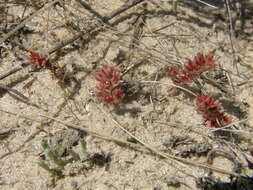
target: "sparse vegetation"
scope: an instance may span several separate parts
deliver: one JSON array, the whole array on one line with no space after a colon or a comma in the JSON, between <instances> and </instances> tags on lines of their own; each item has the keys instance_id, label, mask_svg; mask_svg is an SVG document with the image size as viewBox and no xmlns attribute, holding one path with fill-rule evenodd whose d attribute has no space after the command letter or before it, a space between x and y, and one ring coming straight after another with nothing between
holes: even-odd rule
<instances>
[{"instance_id":1,"label":"sparse vegetation","mask_svg":"<svg viewBox=\"0 0 253 190\"><path fill-rule=\"evenodd\" d=\"M29 52L30 56L29 54L29 60L28 58L29 63L36 65L40 67L44 66L45 64L48 60L45 56L43 56L38 53L31 51Z\"/></svg>"},{"instance_id":2,"label":"sparse vegetation","mask_svg":"<svg viewBox=\"0 0 253 190\"><path fill-rule=\"evenodd\" d=\"M111 65L107 65L102 68L98 70L97 74L95 76L96 80L99 82L96 87L98 92L97 93L98 98L104 101L105 103L110 104L117 104L121 102L125 96L125 95L122 89L121 90L120 73Z\"/></svg>"},{"instance_id":3,"label":"sparse vegetation","mask_svg":"<svg viewBox=\"0 0 253 190\"><path fill-rule=\"evenodd\" d=\"M201 74L214 68L215 67L214 60L214 54L212 53L206 54L208 55L203 55L203 53L199 53L194 57L193 61L191 60L188 61L187 64L185 64L183 68L172 67L170 66L165 68L165 70L166 74L170 77L175 84L180 85L185 85L189 83L193 82L193 80L201 76Z\"/></svg>"},{"instance_id":4,"label":"sparse vegetation","mask_svg":"<svg viewBox=\"0 0 253 190\"><path fill-rule=\"evenodd\" d=\"M57 147L55 149L49 145L47 141L45 140L42 141L41 145L43 149L45 155L47 159L47 163L43 160L38 161L38 165L46 170L52 175L62 175L64 168L67 164L72 162L75 161L85 161L89 160L90 156L88 152L87 151L86 143L83 138L79 140L80 152L81 153L77 153L69 146L69 142L68 138L64 138L62 143ZM66 160L66 156L70 156L67 158ZM50 165L55 165L55 167L54 167Z\"/></svg>"},{"instance_id":5,"label":"sparse vegetation","mask_svg":"<svg viewBox=\"0 0 253 190\"><path fill-rule=\"evenodd\" d=\"M215 128L221 127L227 125L231 123L232 119L230 116L225 115L225 113L220 110L222 109L219 101L218 100L214 100L211 96L200 94L198 94L196 98L197 112L203 116L204 120L204 124L210 127Z\"/></svg>"},{"instance_id":6,"label":"sparse vegetation","mask_svg":"<svg viewBox=\"0 0 253 190\"><path fill-rule=\"evenodd\" d=\"M56 0L48 1L27 1L7 0L0 3L0 99L1 122L0 131L0 189L107 189L141 189L145 188L164 190L169 188L209 190L252 190L253 150L248 148L252 146L252 89L253 67L252 34L253 0L232 1L198 0L181 1L135 0L87 1L83 0L65 1Z\"/></svg>"}]
</instances>

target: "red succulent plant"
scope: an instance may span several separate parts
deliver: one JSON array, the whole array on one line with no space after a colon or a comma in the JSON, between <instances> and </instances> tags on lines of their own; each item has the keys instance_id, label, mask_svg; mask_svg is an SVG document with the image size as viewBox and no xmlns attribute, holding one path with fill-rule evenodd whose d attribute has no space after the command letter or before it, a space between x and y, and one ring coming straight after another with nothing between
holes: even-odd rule
<instances>
[{"instance_id":1,"label":"red succulent plant","mask_svg":"<svg viewBox=\"0 0 253 190\"><path fill-rule=\"evenodd\" d=\"M44 64L48 61L48 58L47 57L35 52L31 51L28 53L30 53L29 58L28 57L30 63L41 67L45 65Z\"/></svg>"},{"instance_id":2,"label":"red succulent plant","mask_svg":"<svg viewBox=\"0 0 253 190\"><path fill-rule=\"evenodd\" d=\"M228 116L224 114L226 113L222 112L222 108L220 103L218 100L214 100L211 96L200 94L198 94L196 98L197 112L203 116L204 120L204 124L208 126L213 128L217 128L228 124L232 121L232 117Z\"/></svg>"},{"instance_id":3,"label":"red succulent plant","mask_svg":"<svg viewBox=\"0 0 253 190\"><path fill-rule=\"evenodd\" d=\"M121 90L120 76L120 72L119 72L111 65L106 65L97 71L97 73L95 76L96 80L99 82L96 87L97 89L97 97L108 104L117 104L121 102L125 96L125 95L122 89Z\"/></svg>"},{"instance_id":4,"label":"red succulent plant","mask_svg":"<svg viewBox=\"0 0 253 190\"><path fill-rule=\"evenodd\" d=\"M165 73L171 78L174 83L181 86L187 84L191 82L196 78L200 76L202 73L207 71L215 67L214 60L214 54L212 53L205 55L202 53L198 53L194 58L193 60L190 60L185 64L183 68L173 67L169 67L165 68Z\"/></svg>"},{"instance_id":5,"label":"red succulent plant","mask_svg":"<svg viewBox=\"0 0 253 190\"><path fill-rule=\"evenodd\" d=\"M192 82L192 77L183 69L182 69L175 67L167 67L165 70L167 76L169 76L172 80L174 84L182 86L188 83Z\"/></svg>"}]
</instances>

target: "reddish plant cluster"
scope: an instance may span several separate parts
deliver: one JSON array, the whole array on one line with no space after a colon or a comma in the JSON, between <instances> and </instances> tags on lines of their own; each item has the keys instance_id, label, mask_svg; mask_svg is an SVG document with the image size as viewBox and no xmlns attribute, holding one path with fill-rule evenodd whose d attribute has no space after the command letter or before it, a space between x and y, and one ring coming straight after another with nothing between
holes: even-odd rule
<instances>
[{"instance_id":1,"label":"reddish plant cluster","mask_svg":"<svg viewBox=\"0 0 253 190\"><path fill-rule=\"evenodd\" d=\"M193 61L191 60L188 61L187 64L185 64L183 68L171 67L169 67L165 68L165 73L171 78L174 83L181 86L187 84L191 82L196 78L200 76L202 73L214 68L215 64L214 63L214 54L212 53L205 55L203 53L199 53L194 57Z\"/></svg>"},{"instance_id":2,"label":"reddish plant cluster","mask_svg":"<svg viewBox=\"0 0 253 190\"><path fill-rule=\"evenodd\" d=\"M205 125L213 128L217 128L229 124L232 120L233 119L229 116L225 115L225 113L221 111L222 108L220 103L218 100L214 100L211 96L200 94L198 94L196 98L197 112L203 116Z\"/></svg>"},{"instance_id":3,"label":"reddish plant cluster","mask_svg":"<svg viewBox=\"0 0 253 190\"><path fill-rule=\"evenodd\" d=\"M110 65L107 65L102 68L98 70L96 75L95 76L96 80L99 82L96 87L98 92L97 91L97 95L99 98L100 99L108 104L117 104L121 102L125 96L125 95L122 89L121 90L120 78L120 74L114 67Z\"/></svg>"},{"instance_id":4,"label":"reddish plant cluster","mask_svg":"<svg viewBox=\"0 0 253 190\"><path fill-rule=\"evenodd\" d=\"M45 64L48 60L48 58L38 53L31 51L29 51L30 55L29 56L29 61L30 63L41 67L45 65Z\"/></svg>"}]
</instances>

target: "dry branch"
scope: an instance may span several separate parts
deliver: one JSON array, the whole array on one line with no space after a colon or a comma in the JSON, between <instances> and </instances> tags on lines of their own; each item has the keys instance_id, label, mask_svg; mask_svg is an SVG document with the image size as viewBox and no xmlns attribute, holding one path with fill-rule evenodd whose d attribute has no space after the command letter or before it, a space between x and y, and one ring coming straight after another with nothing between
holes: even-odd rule
<instances>
[{"instance_id":1,"label":"dry branch","mask_svg":"<svg viewBox=\"0 0 253 190\"><path fill-rule=\"evenodd\" d=\"M100 133L93 130L88 129L84 126L80 126L65 122L54 117L49 116L41 114L38 115L49 119L62 124L69 128L75 129L76 130L80 130L92 136L100 138L106 140L113 141L113 142L141 148L145 148L149 150L162 158L165 158L171 160L171 159L176 160L184 164L204 169L208 169L216 172L221 173L226 175L239 176L239 174L232 172L219 168L211 166L210 165L196 162L190 160L175 156L171 154L161 152L157 150L151 146L143 142L137 141L141 144L140 145L136 145L136 144L121 140L121 139L103 134ZM40 121L31 117L25 115L12 112L0 109L0 111L8 114L15 115L19 117L29 119L29 120L41 123L43 121ZM0 159L4 157L1 155ZM121 124L117 123L115 124L119 125ZM6 155L3 156L5 157Z\"/></svg>"},{"instance_id":2,"label":"dry branch","mask_svg":"<svg viewBox=\"0 0 253 190\"><path fill-rule=\"evenodd\" d=\"M85 31L80 32L76 35L71 38L66 40L59 44L57 44L49 50L48 50L47 54L49 54L49 55L66 46L72 43L78 39L86 34L90 33L100 26L96 25L98 24L96 23L92 25L91 25L89 29ZM125 11L145 1L143 0L134 0L136 1L131 1L131 3L128 3L124 5L118 9L114 11L107 16L103 17L103 20L101 20L100 15L98 19L102 21L104 23L106 23L111 20L115 17L119 15ZM16 28L14 30L7 34L1 39L0 40L0 44L10 37L21 28L25 25L25 23L32 19L35 16L39 13L51 6L55 3L56 3L60 0L57 0L49 4L35 13L30 17L24 21ZM19 64L0 74L0 80L5 78L14 73L29 65L27 62L23 62ZM97 16L97 14L94 15Z\"/></svg>"},{"instance_id":3,"label":"dry branch","mask_svg":"<svg viewBox=\"0 0 253 190\"><path fill-rule=\"evenodd\" d=\"M4 35L0 40L0 44L4 42L17 32L19 30L24 27L26 23L33 19L34 17L38 15L45 10L54 5L54 4L59 2L61 0L56 0L54 1L50 3L49 3L45 6L39 10L37 11L29 17L22 22L16 27L11 31Z\"/></svg>"}]
</instances>

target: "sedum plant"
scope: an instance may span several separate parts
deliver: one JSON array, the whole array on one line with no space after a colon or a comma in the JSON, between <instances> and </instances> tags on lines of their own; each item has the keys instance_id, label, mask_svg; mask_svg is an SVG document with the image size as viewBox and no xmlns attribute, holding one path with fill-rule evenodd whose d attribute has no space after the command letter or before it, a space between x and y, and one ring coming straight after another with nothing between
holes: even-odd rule
<instances>
[{"instance_id":1,"label":"sedum plant","mask_svg":"<svg viewBox=\"0 0 253 190\"><path fill-rule=\"evenodd\" d=\"M195 101L196 101L197 111L200 115L201 114L204 119L204 124L209 127L214 128L222 127L223 126L227 125L232 122L232 117L230 116L225 115L225 114L222 110L221 103L217 100L215 100L210 96L202 94L198 94Z\"/></svg>"},{"instance_id":2,"label":"sedum plant","mask_svg":"<svg viewBox=\"0 0 253 190\"><path fill-rule=\"evenodd\" d=\"M41 145L43 149L45 155L48 160L48 163L43 160L38 161L38 165L46 170L52 175L61 175L63 170L66 165L67 164L73 161L84 161L88 160L90 156L88 152L87 151L86 143L83 138L79 140L80 149L80 153L77 153L73 151L73 150L69 148L69 142L68 138L65 138L61 144L55 149L53 148L49 145L47 140L42 140ZM64 159L64 153L66 152L70 155L70 159Z\"/></svg>"},{"instance_id":3,"label":"sedum plant","mask_svg":"<svg viewBox=\"0 0 253 190\"><path fill-rule=\"evenodd\" d=\"M121 102L125 96L125 94L122 89L122 84L120 81L120 72L119 72L111 65L106 65L98 70L96 76L95 74L95 78L98 82L97 86L96 84L97 94L98 98L104 102L108 104L117 104Z\"/></svg>"},{"instance_id":4,"label":"sedum plant","mask_svg":"<svg viewBox=\"0 0 253 190\"><path fill-rule=\"evenodd\" d=\"M178 85L182 86L190 83L195 79L199 77L200 77L201 74L214 68L215 67L214 60L214 55L211 51L211 53L204 55L203 53L199 53L195 56L193 60L188 60L188 62L182 67L184 68L172 67L166 67L165 70L166 75L170 77L175 84Z\"/></svg>"}]
</instances>

